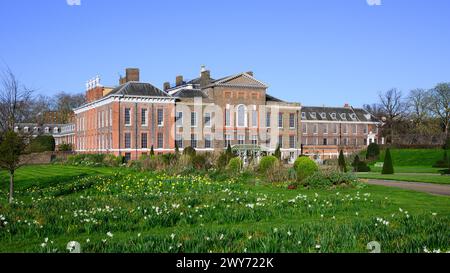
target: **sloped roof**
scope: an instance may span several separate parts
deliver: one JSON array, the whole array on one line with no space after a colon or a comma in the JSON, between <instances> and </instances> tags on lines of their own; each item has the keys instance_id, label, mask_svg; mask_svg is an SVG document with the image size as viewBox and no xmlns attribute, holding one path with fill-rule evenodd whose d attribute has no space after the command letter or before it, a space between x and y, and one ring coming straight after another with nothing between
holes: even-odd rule
<instances>
[{"instance_id":1,"label":"sloped roof","mask_svg":"<svg viewBox=\"0 0 450 273\"><path fill-rule=\"evenodd\" d=\"M119 95L140 96L163 97L170 97L170 95L154 86L148 83L134 82L128 82L124 84L117 87L111 91L108 95Z\"/></svg>"},{"instance_id":2,"label":"sloped roof","mask_svg":"<svg viewBox=\"0 0 450 273\"><path fill-rule=\"evenodd\" d=\"M364 109L349 107L327 107L307 106L302 107L302 112L306 114L301 120L314 121L331 121L354 122L380 122L375 117ZM333 118L333 113L335 115Z\"/></svg>"},{"instance_id":3,"label":"sloped roof","mask_svg":"<svg viewBox=\"0 0 450 273\"><path fill-rule=\"evenodd\" d=\"M202 91L198 89L181 89L172 94L173 97L182 98L193 98L198 97L207 98L207 95Z\"/></svg>"},{"instance_id":4,"label":"sloped roof","mask_svg":"<svg viewBox=\"0 0 450 273\"><path fill-rule=\"evenodd\" d=\"M237 78L243 77L251 81L253 81L255 86L259 86L264 88L268 88L268 85L258 80L249 74L247 73L241 73L234 75L225 77L211 82L212 85L220 85L225 84L223 85L229 84L234 80L239 79ZM236 84L239 85L241 84Z\"/></svg>"},{"instance_id":5,"label":"sloped roof","mask_svg":"<svg viewBox=\"0 0 450 273\"><path fill-rule=\"evenodd\" d=\"M285 102L283 101L282 100L272 96L268 94L266 94L266 101L281 102Z\"/></svg>"}]
</instances>

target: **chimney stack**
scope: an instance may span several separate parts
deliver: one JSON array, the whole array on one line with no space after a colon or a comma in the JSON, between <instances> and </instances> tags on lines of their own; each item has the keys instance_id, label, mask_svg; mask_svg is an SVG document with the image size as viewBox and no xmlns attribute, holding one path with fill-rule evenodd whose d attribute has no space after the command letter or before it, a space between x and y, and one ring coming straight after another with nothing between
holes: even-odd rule
<instances>
[{"instance_id":1,"label":"chimney stack","mask_svg":"<svg viewBox=\"0 0 450 273\"><path fill-rule=\"evenodd\" d=\"M164 91L168 91L166 90L170 89L170 83L169 82L165 82L163 85L163 86Z\"/></svg>"},{"instance_id":2,"label":"chimney stack","mask_svg":"<svg viewBox=\"0 0 450 273\"><path fill-rule=\"evenodd\" d=\"M176 77L176 86L180 86L183 85L183 76L180 75Z\"/></svg>"},{"instance_id":3,"label":"chimney stack","mask_svg":"<svg viewBox=\"0 0 450 273\"><path fill-rule=\"evenodd\" d=\"M206 70L205 66L202 66L200 80L200 87L202 88L208 86L211 82L210 71L208 70Z\"/></svg>"},{"instance_id":4,"label":"chimney stack","mask_svg":"<svg viewBox=\"0 0 450 273\"><path fill-rule=\"evenodd\" d=\"M344 106L344 108L351 108L351 107L347 102Z\"/></svg>"},{"instance_id":5,"label":"chimney stack","mask_svg":"<svg viewBox=\"0 0 450 273\"><path fill-rule=\"evenodd\" d=\"M120 77L119 84L121 85L131 81L134 81L139 82L140 80L140 70L137 68L127 68L126 71L126 76L124 77Z\"/></svg>"}]
</instances>

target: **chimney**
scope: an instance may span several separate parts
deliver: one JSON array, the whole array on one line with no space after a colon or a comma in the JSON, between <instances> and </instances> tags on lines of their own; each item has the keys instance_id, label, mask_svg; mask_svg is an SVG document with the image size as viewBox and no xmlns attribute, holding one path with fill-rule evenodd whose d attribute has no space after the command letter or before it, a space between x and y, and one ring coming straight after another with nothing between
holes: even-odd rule
<instances>
[{"instance_id":1,"label":"chimney","mask_svg":"<svg viewBox=\"0 0 450 273\"><path fill-rule=\"evenodd\" d=\"M347 102L344 106L344 108L351 108L351 107Z\"/></svg>"},{"instance_id":2,"label":"chimney","mask_svg":"<svg viewBox=\"0 0 450 273\"><path fill-rule=\"evenodd\" d=\"M165 82L163 85L163 90L166 91L169 89L171 88L169 87L171 87L169 82Z\"/></svg>"},{"instance_id":3,"label":"chimney","mask_svg":"<svg viewBox=\"0 0 450 273\"><path fill-rule=\"evenodd\" d=\"M203 66L202 68L200 80L200 87L202 88L208 86L211 82L210 71L205 69Z\"/></svg>"},{"instance_id":4,"label":"chimney","mask_svg":"<svg viewBox=\"0 0 450 273\"><path fill-rule=\"evenodd\" d=\"M252 71L249 71L245 73L249 75L252 77L254 77L254 73Z\"/></svg>"},{"instance_id":5,"label":"chimney","mask_svg":"<svg viewBox=\"0 0 450 273\"><path fill-rule=\"evenodd\" d=\"M127 68L126 71L126 76L124 77L120 77L119 82L120 85L124 84L128 82L133 81L139 82L140 80L140 70L137 68Z\"/></svg>"},{"instance_id":6,"label":"chimney","mask_svg":"<svg viewBox=\"0 0 450 273\"><path fill-rule=\"evenodd\" d=\"M180 75L176 77L176 86L180 86L183 85L183 76Z\"/></svg>"}]
</instances>

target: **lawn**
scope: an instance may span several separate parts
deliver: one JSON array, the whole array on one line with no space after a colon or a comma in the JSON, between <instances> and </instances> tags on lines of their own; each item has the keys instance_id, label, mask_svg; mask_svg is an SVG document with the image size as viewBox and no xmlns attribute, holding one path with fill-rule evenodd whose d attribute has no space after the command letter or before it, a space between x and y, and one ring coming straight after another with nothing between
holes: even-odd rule
<instances>
[{"instance_id":1,"label":"lawn","mask_svg":"<svg viewBox=\"0 0 450 273\"><path fill-rule=\"evenodd\" d=\"M423 173L417 174L419 173L398 173L391 175L384 175L380 173L371 172L369 173L358 173L359 178L369 179L390 180L410 182L420 182L424 183L443 184L450 184L450 176L443 176L439 174Z\"/></svg>"},{"instance_id":2,"label":"lawn","mask_svg":"<svg viewBox=\"0 0 450 273\"><path fill-rule=\"evenodd\" d=\"M410 166L408 167L415 166L432 167L437 161L442 159L444 155L444 150L440 149L391 149L390 151L394 166ZM383 162L385 155L385 150L382 149L379 162Z\"/></svg>"},{"instance_id":3,"label":"lawn","mask_svg":"<svg viewBox=\"0 0 450 273\"><path fill-rule=\"evenodd\" d=\"M0 190L0 252L66 252L66 244L71 241L81 242L82 252L193 252L197 253L216 252L367 252L366 245L372 241L380 241L382 252L423 252L424 248L445 251L450 250L450 198L384 187L361 185L357 188L341 188L333 190L287 190L285 186L267 185L254 178L214 178L207 175L182 175L174 176L109 169L77 168L61 166L27 167L19 171L17 177L17 186L21 189L13 206L6 205L7 193L4 182ZM52 179L52 172L59 181Z\"/></svg>"}]
</instances>

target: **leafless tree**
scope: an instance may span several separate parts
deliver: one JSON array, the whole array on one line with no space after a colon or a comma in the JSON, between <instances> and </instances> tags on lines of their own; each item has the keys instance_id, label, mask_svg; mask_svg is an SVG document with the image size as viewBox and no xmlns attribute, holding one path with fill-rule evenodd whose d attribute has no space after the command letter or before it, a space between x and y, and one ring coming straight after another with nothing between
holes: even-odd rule
<instances>
[{"instance_id":1,"label":"leafless tree","mask_svg":"<svg viewBox=\"0 0 450 273\"><path fill-rule=\"evenodd\" d=\"M61 113L67 120L62 121L65 122L69 122L68 118L69 118L74 108L76 108L84 104L85 102L85 98L84 94L70 94L65 92L61 92L56 95L56 98L54 104L55 110Z\"/></svg>"},{"instance_id":2,"label":"leafless tree","mask_svg":"<svg viewBox=\"0 0 450 273\"><path fill-rule=\"evenodd\" d=\"M437 85L434 89L431 90L431 106L430 108L433 114L438 118L439 118L444 129L446 139L450 138L449 137L450 115L450 83L442 83Z\"/></svg>"},{"instance_id":3,"label":"leafless tree","mask_svg":"<svg viewBox=\"0 0 450 273\"><path fill-rule=\"evenodd\" d=\"M372 103L374 104L367 104L363 105L363 108L370 113L380 120L385 116L385 113L384 113L381 105L377 103Z\"/></svg>"},{"instance_id":4,"label":"leafless tree","mask_svg":"<svg viewBox=\"0 0 450 273\"><path fill-rule=\"evenodd\" d=\"M406 100L406 106L410 117L413 121L415 125L420 126L430 116L430 112L431 100L430 95L428 91L424 89L415 89L411 90Z\"/></svg>"},{"instance_id":5,"label":"leafless tree","mask_svg":"<svg viewBox=\"0 0 450 273\"><path fill-rule=\"evenodd\" d=\"M384 93L380 93L379 96L381 108L385 115L386 121L386 125L390 135L390 142L392 143L394 142L395 128L395 123L399 121L402 117L405 111L405 105L402 98L402 92L396 89L390 89Z\"/></svg>"},{"instance_id":6,"label":"leafless tree","mask_svg":"<svg viewBox=\"0 0 450 273\"><path fill-rule=\"evenodd\" d=\"M23 121L26 115L27 110L29 103L31 100L33 91L20 84L19 80L16 77L12 71L8 67L2 72L0 74L1 81L0 86L0 130L5 131L14 129L16 123Z\"/></svg>"}]
</instances>

